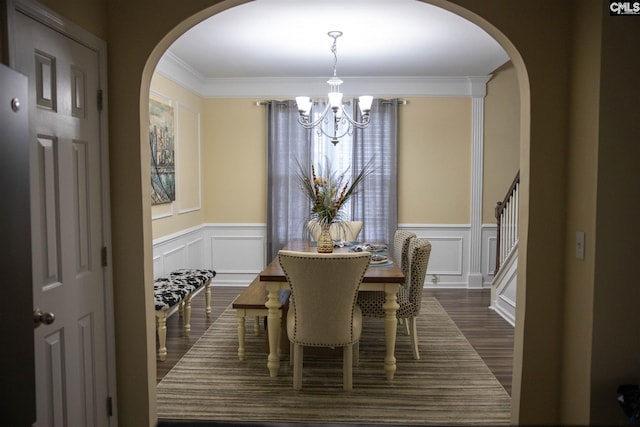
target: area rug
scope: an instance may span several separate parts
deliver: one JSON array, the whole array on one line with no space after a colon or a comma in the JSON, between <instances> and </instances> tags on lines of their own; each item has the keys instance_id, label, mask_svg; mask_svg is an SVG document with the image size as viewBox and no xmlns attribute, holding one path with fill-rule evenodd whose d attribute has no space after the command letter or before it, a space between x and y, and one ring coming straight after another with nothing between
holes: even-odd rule
<instances>
[{"instance_id":1,"label":"area rug","mask_svg":"<svg viewBox=\"0 0 640 427\"><path fill-rule=\"evenodd\" d=\"M435 298L424 298L418 322L421 360L413 360L409 336L400 327L396 344L397 371L392 382L386 379L383 367L384 354L384 324L382 319L365 318L360 346L360 364L353 369L353 392L342 391L342 357L304 357L303 390L292 390L292 371L287 356L283 356L278 378L270 378L266 365L265 335L254 336L251 321L247 321L246 360L239 361L237 355L237 322L233 309L229 308L221 315L157 386L157 412L160 420L200 420L242 423L301 423L427 425L509 425L511 398Z\"/></svg>"}]
</instances>

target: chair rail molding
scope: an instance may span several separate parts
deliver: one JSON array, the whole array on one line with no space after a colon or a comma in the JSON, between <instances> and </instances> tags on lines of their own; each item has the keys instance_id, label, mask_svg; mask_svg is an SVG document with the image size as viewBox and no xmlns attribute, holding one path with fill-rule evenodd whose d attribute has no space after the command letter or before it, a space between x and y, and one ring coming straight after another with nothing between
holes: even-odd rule
<instances>
[{"instance_id":1,"label":"chair rail molding","mask_svg":"<svg viewBox=\"0 0 640 427\"><path fill-rule=\"evenodd\" d=\"M259 272L266 266L266 224L242 223L208 223L155 239L153 243L153 259L154 277L165 275L176 269L183 268L206 268L215 270L217 274L211 286L248 286ZM415 233L418 237L428 239L433 245L425 282L426 288L470 288L479 286L468 282L470 263L469 243L471 238L471 224L400 224L398 228ZM481 288L490 288L493 280L495 265L496 224L485 224L480 227L481 231L480 260Z\"/></svg>"}]
</instances>

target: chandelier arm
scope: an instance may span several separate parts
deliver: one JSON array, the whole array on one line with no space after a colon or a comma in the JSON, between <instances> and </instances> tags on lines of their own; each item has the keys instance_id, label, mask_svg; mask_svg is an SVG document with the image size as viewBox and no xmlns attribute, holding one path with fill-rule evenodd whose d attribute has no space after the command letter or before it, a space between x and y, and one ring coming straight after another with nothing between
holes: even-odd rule
<instances>
[{"instance_id":1,"label":"chandelier arm","mask_svg":"<svg viewBox=\"0 0 640 427\"><path fill-rule=\"evenodd\" d=\"M328 103L327 106L318 119L312 122L307 122L303 121L303 116L299 115L298 119L298 123L304 127L306 129L310 129L320 125L327 115L327 114L331 107Z\"/></svg>"},{"instance_id":2,"label":"chandelier arm","mask_svg":"<svg viewBox=\"0 0 640 427\"><path fill-rule=\"evenodd\" d=\"M343 117L345 117L350 124L357 128L362 129L366 128L369 124L370 118L369 114L364 115L363 117L363 121L359 122L353 119L344 108L344 104L341 107L343 113Z\"/></svg>"}]
</instances>

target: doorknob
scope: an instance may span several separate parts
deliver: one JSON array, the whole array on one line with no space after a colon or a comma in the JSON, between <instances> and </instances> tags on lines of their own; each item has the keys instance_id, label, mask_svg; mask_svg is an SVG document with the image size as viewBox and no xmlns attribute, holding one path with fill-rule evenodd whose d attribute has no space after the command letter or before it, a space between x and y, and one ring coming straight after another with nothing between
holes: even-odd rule
<instances>
[{"instance_id":1,"label":"doorknob","mask_svg":"<svg viewBox=\"0 0 640 427\"><path fill-rule=\"evenodd\" d=\"M34 328L36 328L42 324L48 325L53 323L55 320L55 316L53 313L45 312L41 311L39 308L34 310L33 314L34 322Z\"/></svg>"}]
</instances>

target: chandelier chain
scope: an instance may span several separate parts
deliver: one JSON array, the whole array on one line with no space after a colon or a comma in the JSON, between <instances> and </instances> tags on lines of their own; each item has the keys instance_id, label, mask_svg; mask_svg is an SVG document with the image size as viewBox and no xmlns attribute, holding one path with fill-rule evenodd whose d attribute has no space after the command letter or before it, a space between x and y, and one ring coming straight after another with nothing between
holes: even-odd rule
<instances>
[{"instance_id":1,"label":"chandelier chain","mask_svg":"<svg viewBox=\"0 0 640 427\"><path fill-rule=\"evenodd\" d=\"M333 76L336 77L337 75L337 70L336 72L337 64L337 38L341 36L343 34L340 32L331 32L330 31L329 36L333 38L333 43L331 49L331 51L334 57L333 70Z\"/></svg>"}]
</instances>

